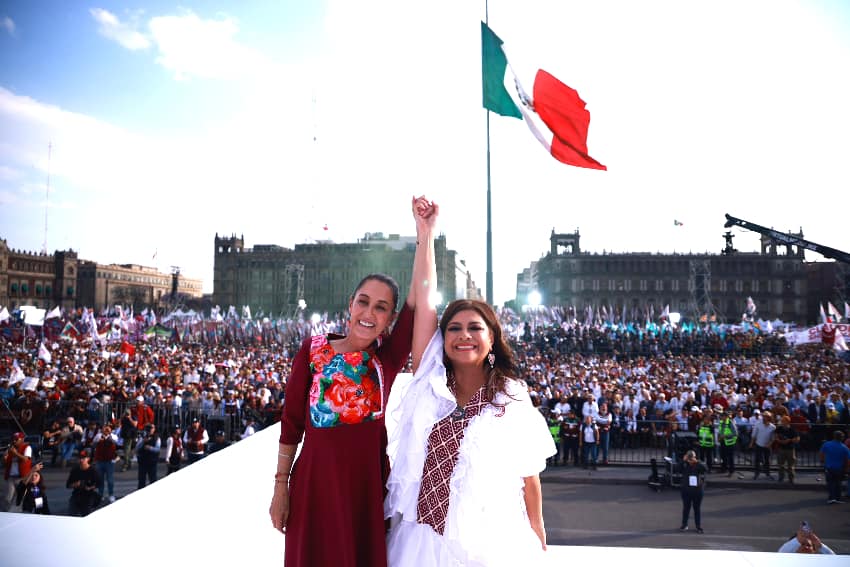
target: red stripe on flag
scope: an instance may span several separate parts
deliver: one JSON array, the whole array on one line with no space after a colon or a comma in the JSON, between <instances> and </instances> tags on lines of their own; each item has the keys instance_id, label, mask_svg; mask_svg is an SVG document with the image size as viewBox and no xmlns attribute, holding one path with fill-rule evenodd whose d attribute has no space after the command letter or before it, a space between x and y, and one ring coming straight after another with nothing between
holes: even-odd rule
<instances>
[{"instance_id":1,"label":"red stripe on flag","mask_svg":"<svg viewBox=\"0 0 850 567\"><path fill-rule=\"evenodd\" d=\"M607 167L598 162L588 155L587 142L590 114L586 109L586 105L575 90L566 85L549 73L541 69L536 75L533 90L533 99L534 109L553 134L551 149L552 156L565 164L594 169L607 170Z\"/></svg>"}]
</instances>

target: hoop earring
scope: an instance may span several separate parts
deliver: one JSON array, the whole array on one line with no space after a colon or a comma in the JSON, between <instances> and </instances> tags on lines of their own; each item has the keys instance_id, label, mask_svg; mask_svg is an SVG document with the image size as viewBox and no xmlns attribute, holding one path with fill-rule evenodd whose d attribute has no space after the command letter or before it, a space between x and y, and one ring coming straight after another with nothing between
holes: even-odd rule
<instances>
[{"instance_id":1,"label":"hoop earring","mask_svg":"<svg viewBox=\"0 0 850 567\"><path fill-rule=\"evenodd\" d=\"M487 361L489 365L491 370L494 368L495 364L495 358L496 358L494 354L491 349L491 351L487 356Z\"/></svg>"}]
</instances>

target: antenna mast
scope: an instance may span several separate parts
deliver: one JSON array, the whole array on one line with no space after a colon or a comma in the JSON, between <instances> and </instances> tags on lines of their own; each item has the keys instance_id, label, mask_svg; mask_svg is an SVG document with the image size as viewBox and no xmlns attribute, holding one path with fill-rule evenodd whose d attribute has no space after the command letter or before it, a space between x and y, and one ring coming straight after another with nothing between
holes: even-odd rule
<instances>
[{"instance_id":1,"label":"antenna mast","mask_svg":"<svg viewBox=\"0 0 850 567\"><path fill-rule=\"evenodd\" d=\"M48 147L47 177L46 191L45 208L44 233L44 237L42 249L43 254L47 255L47 242L48 220L49 191L50 185L50 166L51 156L52 142L49 142Z\"/></svg>"}]
</instances>

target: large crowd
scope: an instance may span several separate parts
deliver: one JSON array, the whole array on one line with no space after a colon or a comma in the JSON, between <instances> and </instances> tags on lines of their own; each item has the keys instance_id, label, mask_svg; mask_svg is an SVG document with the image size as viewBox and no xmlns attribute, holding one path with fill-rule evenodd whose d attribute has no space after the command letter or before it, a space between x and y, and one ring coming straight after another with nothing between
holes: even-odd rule
<instances>
[{"instance_id":1,"label":"large crowd","mask_svg":"<svg viewBox=\"0 0 850 567\"><path fill-rule=\"evenodd\" d=\"M822 440L822 424L850 425L850 365L831 350L818 347L789 348L779 334L748 332L724 333L668 330L657 333L634 333L611 327L557 324L533 326L503 312L523 378L527 381L533 399L547 415L557 407L563 415L570 406L580 418L588 394L622 419L626 431L642 414L655 424L669 423L672 417L717 406L742 411L747 419L756 411L784 405L812 443ZM248 422L260 429L278 420L292 358L303 335L312 332L309 325L288 325L294 331L275 338L252 333L211 342L155 337L138 341L128 351L126 339L108 341L26 338L20 341L0 340L0 420L11 433L19 424L27 433L38 434L72 416L80 425L108 423L120 428L121 414L140 403L152 408L159 431L164 434L175 424L185 425L198 417L212 431L225 430L229 439L238 439ZM336 319L320 330L345 332ZM41 344L49 352L48 358L39 354ZM642 436L629 443L651 441Z\"/></svg>"},{"instance_id":2,"label":"large crowd","mask_svg":"<svg viewBox=\"0 0 850 567\"><path fill-rule=\"evenodd\" d=\"M570 456L562 422L598 422L606 431L600 464L607 462L609 449L669 447L671 436L680 431L698 432L702 421L713 414L713 431L719 431L722 416L736 420L738 445L745 449L762 413L788 417L802 448L816 451L835 429L850 430L850 364L833 350L818 345L790 348L780 334L738 330L724 333L667 328L655 333L631 331L616 327L555 323L536 325L503 311L503 323L510 336L521 376L526 380L533 402L547 418L557 444L565 446L551 464L565 463ZM279 421L292 359L303 337L312 332L345 332L339 319L322 321L322 329L291 321L285 333L228 332L211 340L193 340L176 332L149 335L141 340L126 335L109 338L91 336L48 338L29 332L19 333L20 340L9 340L9 333L0 334L0 422L5 439L22 430L47 465L76 467L96 453L98 440L111 429L118 444L115 462L129 469L147 432L155 431L165 446L179 426L184 432L198 425L207 432L200 449L190 450L188 437L183 437L190 462ZM575 465L588 462L572 447Z\"/></svg>"}]
</instances>

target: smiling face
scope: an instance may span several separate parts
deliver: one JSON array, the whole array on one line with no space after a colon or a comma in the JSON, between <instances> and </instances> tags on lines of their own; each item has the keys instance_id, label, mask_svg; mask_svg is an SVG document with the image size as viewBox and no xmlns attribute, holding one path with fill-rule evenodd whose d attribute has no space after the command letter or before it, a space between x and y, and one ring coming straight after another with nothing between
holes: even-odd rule
<instances>
[{"instance_id":1,"label":"smiling face","mask_svg":"<svg viewBox=\"0 0 850 567\"><path fill-rule=\"evenodd\" d=\"M493 343L493 336L483 317L476 310L467 309L458 312L451 318L445 328L444 334L445 352L453 366L483 366L485 359L491 350Z\"/></svg>"},{"instance_id":2,"label":"smiling face","mask_svg":"<svg viewBox=\"0 0 850 567\"><path fill-rule=\"evenodd\" d=\"M350 314L350 326L349 337L368 346L389 327L393 319L393 292L389 285L377 280L371 279L365 281L356 291L349 305Z\"/></svg>"}]
</instances>

